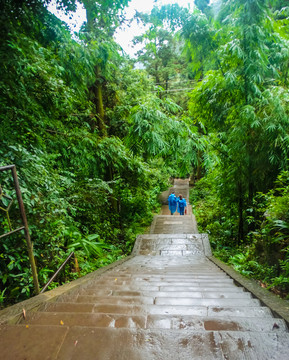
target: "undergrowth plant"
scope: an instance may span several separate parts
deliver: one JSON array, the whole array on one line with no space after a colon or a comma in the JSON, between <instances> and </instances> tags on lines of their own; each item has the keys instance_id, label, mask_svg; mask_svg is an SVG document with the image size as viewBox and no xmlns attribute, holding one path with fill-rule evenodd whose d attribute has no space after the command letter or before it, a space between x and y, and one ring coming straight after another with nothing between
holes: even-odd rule
<instances>
[{"instance_id":1,"label":"undergrowth plant","mask_svg":"<svg viewBox=\"0 0 289 360\"><path fill-rule=\"evenodd\" d=\"M248 224L253 225L252 229L240 244L234 236L234 228L236 228L237 219L234 224L230 213L226 207L218 206L214 207L213 204L219 204L220 200L217 192L211 191L210 177L202 178L191 191L190 197L197 219L200 230L208 233L212 247L214 255L232 266L243 275L259 281L261 285L266 287L277 294L283 297L288 297L289 291L289 215L288 211L289 193L289 175L287 170L280 173L273 189L266 194L258 193L255 198L253 204L253 208L247 210L247 215L246 220Z\"/></svg>"}]
</instances>

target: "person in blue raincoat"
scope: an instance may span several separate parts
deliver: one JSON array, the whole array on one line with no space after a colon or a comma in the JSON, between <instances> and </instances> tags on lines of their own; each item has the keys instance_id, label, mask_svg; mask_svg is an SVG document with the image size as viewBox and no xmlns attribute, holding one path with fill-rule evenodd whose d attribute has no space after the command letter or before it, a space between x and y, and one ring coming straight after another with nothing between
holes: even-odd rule
<instances>
[{"instance_id":1,"label":"person in blue raincoat","mask_svg":"<svg viewBox=\"0 0 289 360\"><path fill-rule=\"evenodd\" d=\"M178 209L176 210L181 214L179 215L184 215L185 209L186 205L187 206L185 198L182 197L182 194L180 194L178 199L177 201L178 205Z\"/></svg>"},{"instance_id":2,"label":"person in blue raincoat","mask_svg":"<svg viewBox=\"0 0 289 360\"><path fill-rule=\"evenodd\" d=\"M177 207L177 197L175 196L175 192L173 191L170 195L168 199L169 209L171 213L172 216L176 211Z\"/></svg>"}]
</instances>

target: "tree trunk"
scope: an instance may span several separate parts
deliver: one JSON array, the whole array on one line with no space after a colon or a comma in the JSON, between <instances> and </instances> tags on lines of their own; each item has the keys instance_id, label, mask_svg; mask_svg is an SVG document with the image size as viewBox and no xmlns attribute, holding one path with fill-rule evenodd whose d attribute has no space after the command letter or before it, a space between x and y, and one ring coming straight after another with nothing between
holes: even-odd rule
<instances>
[{"instance_id":1,"label":"tree trunk","mask_svg":"<svg viewBox=\"0 0 289 360\"><path fill-rule=\"evenodd\" d=\"M201 178L201 153L199 149L197 155L198 160L197 161L197 165L196 176L197 180L200 180Z\"/></svg>"},{"instance_id":2,"label":"tree trunk","mask_svg":"<svg viewBox=\"0 0 289 360\"><path fill-rule=\"evenodd\" d=\"M95 84L92 86L90 91L92 92L93 98L92 100L95 105L97 114L97 124L91 124L92 129L93 131L97 125L101 136L104 137L107 135L107 131L105 123L105 115L103 103L102 90L102 85L100 80L101 70L99 66L95 66L95 70L96 80ZM87 23L86 28L88 33L93 33L94 29L94 22L95 18L94 9L95 2L91 0L83 0L83 3L86 10L86 15ZM88 43L90 41L88 37Z\"/></svg>"},{"instance_id":3,"label":"tree trunk","mask_svg":"<svg viewBox=\"0 0 289 360\"><path fill-rule=\"evenodd\" d=\"M95 17L94 18L93 9L93 1L89 0L84 0L82 1L85 8L86 14L86 18L87 22L86 27L88 32L92 32L93 30L93 25Z\"/></svg>"},{"instance_id":4,"label":"tree trunk","mask_svg":"<svg viewBox=\"0 0 289 360\"><path fill-rule=\"evenodd\" d=\"M158 67L157 61L156 60L155 67L155 82L157 86L160 86L160 81ZM160 100L162 97L162 93L160 90L158 93Z\"/></svg>"},{"instance_id":5,"label":"tree trunk","mask_svg":"<svg viewBox=\"0 0 289 360\"><path fill-rule=\"evenodd\" d=\"M244 239L244 229L243 210L243 205L244 207L243 200L243 191L241 183L238 183L238 217L239 215L238 224L238 246L240 243L240 241Z\"/></svg>"},{"instance_id":6,"label":"tree trunk","mask_svg":"<svg viewBox=\"0 0 289 360\"><path fill-rule=\"evenodd\" d=\"M118 204L117 200L114 195L115 193L115 191L113 181L113 171L111 166L109 166L107 170L108 176L108 181L112 182L111 183L110 185L112 189L112 193L110 197L110 201L112 209L115 214L118 214Z\"/></svg>"},{"instance_id":7,"label":"tree trunk","mask_svg":"<svg viewBox=\"0 0 289 360\"><path fill-rule=\"evenodd\" d=\"M98 115L97 114L98 120L98 128L101 136L103 137L107 136L107 131L105 123L105 115L103 103L102 91L102 87L100 82L97 78L96 82L97 81L94 86L95 90L94 95L94 101ZM100 71L99 67L96 67L96 75L99 79Z\"/></svg>"}]
</instances>

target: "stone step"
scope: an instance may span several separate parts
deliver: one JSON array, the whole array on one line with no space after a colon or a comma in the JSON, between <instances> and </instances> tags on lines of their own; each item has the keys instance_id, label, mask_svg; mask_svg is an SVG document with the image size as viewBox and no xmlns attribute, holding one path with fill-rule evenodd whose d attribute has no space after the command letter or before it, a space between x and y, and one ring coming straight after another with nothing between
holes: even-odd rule
<instances>
[{"instance_id":1,"label":"stone step","mask_svg":"<svg viewBox=\"0 0 289 360\"><path fill-rule=\"evenodd\" d=\"M142 235L140 235L143 244L152 244L150 243L156 244L177 245L184 245L184 244L188 245L192 244L196 242L201 238L202 238L202 234L196 235L189 237L180 237L179 239L178 235L174 238L169 235L166 235L166 237L161 237L160 238L161 234L152 234L145 237Z\"/></svg>"},{"instance_id":2,"label":"stone step","mask_svg":"<svg viewBox=\"0 0 289 360\"><path fill-rule=\"evenodd\" d=\"M177 233L183 234L194 233L196 229L195 228L195 224L193 220L190 216L174 218L168 216L167 219L157 219L157 220L154 224L154 231L151 233L157 234L179 234ZM173 230L172 232L168 232L156 233L156 229L160 228L166 231L174 229ZM186 233L182 230L187 229Z\"/></svg>"},{"instance_id":3,"label":"stone step","mask_svg":"<svg viewBox=\"0 0 289 360\"><path fill-rule=\"evenodd\" d=\"M186 278L203 277L210 277L214 279L214 278L223 277L229 277L225 272L221 271L214 271L210 269L205 271L197 270L199 271L194 271L174 273L168 271L162 272L158 272L152 269L150 273L144 273L136 271L132 274L128 274L126 275L118 273L113 273L103 276L96 277L94 281L97 282L99 278L100 279L101 279L105 278L114 280L117 279L122 279L141 278L145 279L149 278L154 277L158 278L166 276L167 277L172 277L178 279Z\"/></svg>"},{"instance_id":4,"label":"stone step","mask_svg":"<svg viewBox=\"0 0 289 360\"><path fill-rule=\"evenodd\" d=\"M225 316L256 317L272 317L272 313L267 307L255 306L240 306L232 304L229 306L199 305L135 305L129 304L123 305L105 304L83 303L72 303L58 302L47 305L44 311L51 312L78 312L113 314L131 315L142 316L147 314L162 315L180 315L203 316L212 316L221 317Z\"/></svg>"},{"instance_id":5,"label":"stone step","mask_svg":"<svg viewBox=\"0 0 289 360\"><path fill-rule=\"evenodd\" d=\"M94 291L106 291L110 293L111 295L112 291L115 291L123 290L126 291L140 291L144 290L149 291L157 291L161 288L160 287L155 285L145 284L141 285L135 284L133 286L129 285L117 284L97 284L93 285L90 285L86 287L79 290L79 294L83 294L87 292L91 292L93 294Z\"/></svg>"},{"instance_id":6,"label":"stone step","mask_svg":"<svg viewBox=\"0 0 289 360\"><path fill-rule=\"evenodd\" d=\"M105 274L98 278L137 278L158 277L162 277L164 276L178 278L188 278L198 276L206 276L219 277L223 276L228 277L226 273L220 270L212 268L203 267L202 270L201 265L196 269L192 268L187 271L173 272L168 269L161 271L156 271L158 270L153 268L148 272L144 273L141 269L136 269L136 271L131 273L120 273L116 272Z\"/></svg>"},{"instance_id":7,"label":"stone step","mask_svg":"<svg viewBox=\"0 0 289 360\"><path fill-rule=\"evenodd\" d=\"M161 251L176 251L173 255L182 256L200 256L200 260L204 255L211 256L211 251L207 234L188 234L193 230L186 227L182 227L182 231L185 236L179 236L182 234L177 234L178 232L176 225L173 226L174 232L168 225L164 225L164 227L159 227L155 224L153 228L154 236L138 236L135 243L133 251L133 255L152 255L157 256L159 255L166 256L170 253L161 253ZM173 237L175 231L177 237ZM164 234L169 233L167 236ZM185 253L180 253L181 251ZM189 253L185 252L189 251Z\"/></svg>"},{"instance_id":8,"label":"stone step","mask_svg":"<svg viewBox=\"0 0 289 360\"><path fill-rule=\"evenodd\" d=\"M115 296L101 297L86 295L78 295L73 302L80 303L106 304L119 305L142 305L149 304L154 305L155 301L154 297L144 296Z\"/></svg>"},{"instance_id":9,"label":"stone step","mask_svg":"<svg viewBox=\"0 0 289 360\"><path fill-rule=\"evenodd\" d=\"M247 359L256 360L282 360L288 359L289 343L289 334L272 331L267 332L223 331L195 331L188 329L181 331L173 329L155 329L149 330L106 327L102 328L77 326L69 328L64 325L52 326L30 325L28 329L25 325L0 327L0 339L1 357L6 360L27 359L32 360L47 359L68 360L89 360L93 359L104 360L134 360L189 359L222 360L226 359L235 360Z\"/></svg>"},{"instance_id":10,"label":"stone step","mask_svg":"<svg viewBox=\"0 0 289 360\"><path fill-rule=\"evenodd\" d=\"M173 233L177 234L181 232L179 231L183 231L184 234L190 232L192 232L193 229L190 227L183 227L176 229L175 229L172 227L167 227L167 225L162 226L164 227L157 227L154 229L154 233L157 234L169 234Z\"/></svg>"},{"instance_id":11,"label":"stone step","mask_svg":"<svg viewBox=\"0 0 289 360\"><path fill-rule=\"evenodd\" d=\"M155 226L171 225L175 225L192 226L193 224L193 220L192 216L189 216L173 217L170 215L165 215L167 216L158 217L155 223ZM189 232L193 233L193 229Z\"/></svg>"},{"instance_id":12,"label":"stone step","mask_svg":"<svg viewBox=\"0 0 289 360\"><path fill-rule=\"evenodd\" d=\"M112 280L121 280L138 279L142 279L147 280L152 278L160 280L166 278L170 279L171 278L172 278L176 280L189 279L204 278L202 279L208 278L212 279L212 280L220 278L229 278L231 277L222 272L210 273L209 271L207 272L190 273L190 275L184 274L183 276L182 274L178 276L178 275L167 273L157 273L153 271L149 274L144 275L140 273L134 273L134 275L129 277L118 276L118 274L113 274L112 276L106 277L102 277L94 278L96 279L90 282L93 283L97 283L100 279L104 279L104 278Z\"/></svg>"},{"instance_id":13,"label":"stone step","mask_svg":"<svg viewBox=\"0 0 289 360\"><path fill-rule=\"evenodd\" d=\"M203 234L192 233L182 234L184 233L176 234L168 234L170 235L164 234L155 234L149 233L151 234L146 234L140 235L138 236L142 239L196 239Z\"/></svg>"},{"instance_id":14,"label":"stone step","mask_svg":"<svg viewBox=\"0 0 289 360\"><path fill-rule=\"evenodd\" d=\"M2 325L0 328L0 358L4 360L37 360L41 359L46 360L53 359L57 359L58 354L68 332L68 327L59 325L55 326L45 325L47 326L29 325Z\"/></svg>"},{"instance_id":15,"label":"stone step","mask_svg":"<svg viewBox=\"0 0 289 360\"><path fill-rule=\"evenodd\" d=\"M110 283L114 284L135 283L157 283L155 282L162 283L184 283L188 284L197 282L210 283L214 282L219 283L233 283L233 280L228 276L223 275L214 277L206 276L184 277L176 278L178 277L166 276L154 277L154 276L147 278L136 277L126 278L128 279L120 278L100 278L95 284L101 284L105 283L110 284Z\"/></svg>"},{"instance_id":16,"label":"stone step","mask_svg":"<svg viewBox=\"0 0 289 360\"><path fill-rule=\"evenodd\" d=\"M193 291L212 292L210 291L216 292L220 291L221 292L225 291L228 292L238 292L236 291L244 292L244 289L233 284L227 283L229 284L201 284L198 286L182 286L178 285L168 286L160 286L159 290L162 291L171 291L175 292L188 291Z\"/></svg>"},{"instance_id":17,"label":"stone step","mask_svg":"<svg viewBox=\"0 0 289 360\"><path fill-rule=\"evenodd\" d=\"M81 313L57 312L38 312L32 316L33 317L23 322L32 325L51 325L78 326L109 327L120 328L159 329L175 329L184 330L189 329L195 332L202 331L251 331L268 332L273 331L278 333L287 331L286 325L284 321L280 319L268 318L247 318L243 317L217 318L202 316L183 316L161 315L135 316L112 314Z\"/></svg>"},{"instance_id":18,"label":"stone step","mask_svg":"<svg viewBox=\"0 0 289 360\"><path fill-rule=\"evenodd\" d=\"M182 234L192 233L194 229L194 227L193 223L188 224L184 224L180 221L176 222L171 222L171 224L168 223L170 223L168 220L167 222L161 223L156 223L154 227L153 233L156 234L173 234L184 233Z\"/></svg>"},{"instance_id":19,"label":"stone step","mask_svg":"<svg viewBox=\"0 0 289 360\"><path fill-rule=\"evenodd\" d=\"M170 216L166 216L166 218L158 218L155 223L154 226L154 230L158 229L156 228L161 228L165 230L174 228L172 229L175 231L171 233L178 233L182 234L194 233L195 231L195 224L192 217L191 216L179 217L175 218ZM186 232L182 232L183 228L184 230L185 228L189 230ZM155 231L152 233L157 234ZM160 233L164 235L164 232ZM166 233L170 234L169 232ZM177 231L180 230L179 232Z\"/></svg>"},{"instance_id":20,"label":"stone step","mask_svg":"<svg viewBox=\"0 0 289 360\"><path fill-rule=\"evenodd\" d=\"M94 296L98 297L113 296L122 296L126 297L131 296L139 297L137 296L152 297L163 297L168 298L172 297L177 298L175 297L184 298L198 298L217 299L221 298L232 299L251 299L252 295L248 292L241 292L207 291L209 292L193 291L189 292L189 291L178 292L168 291L122 291L124 290L109 291L105 294L100 291L85 291L83 290L82 294L78 295ZM66 297L69 298L69 296Z\"/></svg>"},{"instance_id":21,"label":"stone step","mask_svg":"<svg viewBox=\"0 0 289 360\"><path fill-rule=\"evenodd\" d=\"M187 226L181 225L183 224L175 225L155 225L151 230L152 233L157 234L169 234L167 235L176 234L185 234L194 232L196 229L195 225L193 222L191 225Z\"/></svg>"},{"instance_id":22,"label":"stone step","mask_svg":"<svg viewBox=\"0 0 289 360\"><path fill-rule=\"evenodd\" d=\"M225 284L228 286L216 286L218 285L208 287L204 285L196 286L180 286L176 285L170 286L153 286L145 284L141 286L119 286L115 285L107 287L108 286L96 286L83 288L78 291L78 294L83 294L99 296L109 296L115 293L122 292L142 294L151 292L168 293L168 296L173 296L172 294L180 293L184 292L191 293L215 293L217 298L223 295L226 297L227 293L229 298L231 293L241 294L240 295L241 298L243 294L249 294L245 296L251 296L249 292L245 292L243 288L230 284Z\"/></svg>"},{"instance_id":23,"label":"stone step","mask_svg":"<svg viewBox=\"0 0 289 360\"><path fill-rule=\"evenodd\" d=\"M158 216L156 220L156 224L173 225L177 225L181 224L190 225L192 224L193 218L192 216L180 216L164 215L160 215L162 216Z\"/></svg>"},{"instance_id":24,"label":"stone step","mask_svg":"<svg viewBox=\"0 0 289 360\"><path fill-rule=\"evenodd\" d=\"M154 229L153 233L156 234L182 234L193 233L195 229L194 224L191 217L180 217L176 219L175 219L168 217L168 219L164 220L157 220L155 224L154 225ZM162 229L162 232L156 232L157 229ZM170 232L169 231L169 230L174 230ZM186 230L186 232L183 231Z\"/></svg>"},{"instance_id":25,"label":"stone step","mask_svg":"<svg viewBox=\"0 0 289 360\"><path fill-rule=\"evenodd\" d=\"M154 329L158 328L163 329L177 329L182 330L189 329L193 331L239 331L278 332L287 332L287 327L283 319L252 317L236 317L232 316L228 317L217 317L194 316L152 315L147 316L146 328L150 329Z\"/></svg>"},{"instance_id":26,"label":"stone step","mask_svg":"<svg viewBox=\"0 0 289 360\"><path fill-rule=\"evenodd\" d=\"M154 304L159 305L168 305L177 306L181 305L190 306L209 306L224 307L229 306L231 307L236 306L240 307L251 306L256 306L260 305L259 300L255 299L233 299L235 300L224 298L188 298L172 297L168 298L158 297L154 299Z\"/></svg>"},{"instance_id":27,"label":"stone step","mask_svg":"<svg viewBox=\"0 0 289 360\"><path fill-rule=\"evenodd\" d=\"M160 274L162 275L151 273L153 274L141 275L135 274L132 276L119 276L115 275L103 276L99 278L99 280L111 282L128 281L137 281L135 282L142 281L180 281L201 280L205 280L216 281L225 279L229 279L232 281L230 277L226 274L211 274L209 273L201 275L200 274L182 275L179 276L167 274Z\"/></svg>"},{"instance_id":28,"label":"stone step","mask_svg":"<svg viewBox=\"0 0 289 360\"><path fill-rule=\"evenodd\" d=\"M172 216L170 212L169 207L168 205L162 205L161 210L160 216L161 215L163 215ZM192 206L187 203L187 214L183 216L188 216L193 215ZM177 212L175 212L173 216L173 218L177 217L176 218L180 217L179 213ZM197 231L197 226L196 229Z\"/></svg>"},{"instance_id":29,"label":"stone step","mask_svg":"<svg viewBox=\"0 0 289 360\"><path fill-rule=\"evenodd\" d=\"M74 312L37 312L32 318L28 319L29 324L36 325L58 325L62 324L66 326L91 326L95 327L134 328L139 328L146 329L147 316L133 316L114 314L93 313L81 312L76 313Z\"/></svg>"},{"instance_id":30,"label":"stone step","mask_svg":"<svg viewBox=\"0 0 289 360\"><path fill-rule=\"evenodd\" d=\"M92 283L88 284L86 288L100 288L98 289L104 288L108 286L111 289L116 288L114 289L118 289L121 287L133 289L140 288L138 289L151 287L154 288L167 288L171 287L176 289L185 288L191 289L192 288L220 288L225 287L227 288L238 289L238 286L234 284L234 282L230 279L227 281L220 281L216 282L212 280L203 281L199 280L193 281L176 281L172 282L166 281L151 281L153 282L147 281L140 282L130 281L117 281L105 282L107 281Z\"/></svg>"},{"instance_id":31,"label":"stone step","mask_svg":"<svg viewBox=\"0 0 289 360\"><path fill-rule=\"evenodd\" d=\"M93 303L98 304L105 304L103 303L112 304L146 304L169 305L189 305L222 306L231 305L232 301L239 306L254 306L259 305L259 301L245 294L242 296L238 293L224 294L218 295L215 293L208 294L199 292L193 293L188 293L148 292L144 294L141 292L123 292L114 292L109 296L101 296L85 294L72 296L66 296L61 302Z\"/></svg>"},{"instance_id":32,"label":"stone step","mask_svg":"<svg viewBox=\"0 0 289 360\"><path fill-rule=\"evenodd\" d=\"M80 295L72 299L71 297L69 302L84 303L102 304L123 305L127 304L130 305L142 305L146 304L165 305L206 306L214 306L218 307L231 306L256 306L260 305L259 300L250 298L243 299L235 297L233 301L232 298L208 298L205 296L204 298L198 297L175 297L131 296L116 296L100 297L88 295Z\"/></svg>"},{"instance_id":33,"label":"stone step","mask_svg":"<svg viewBox=\"0 0 289 360\"><path fill-rule=\"evenodd\" d=\"M208 287L213 286L235 286L232 279L228 278L229 279L215 280L210 279L212 280L206 279L207 280L196 279L195 281L191 280L174 281L173 280L169 281L162 281L152 280L148 282L142 281L138 281L130 280L126 281L108 282L104 280L100 280L97 284L104 286L104 285L111 286L124 286L122 285L131 286L141 286L147 284L154 286L172 286L176 285L181 286L191 286L191 287L204 285Z\"/></svg>"},{"instance_id":34,"label":"stone step","mask_svg":"<svg viewBox=\"0 0 289 360\"><path fill-rule=\"evenodd\" d=\"M193 250L177 251L173 250L159 249L161 250L157 250L154 252L142 251L141 249L140 254L141 255L154 255L167 256L176 257L191 256L196 254L200 254L203 253L199 250Z\"/></svg>"},{"instance_id":35,"label":"stone step","mask_svg":"<svg viewBox=\"0 0 289 360\"><path fill-rule=\"evenodd\" d=\"M95 359L95 353L98 360L105 360L109 359L116 360L157 360L166 359L170 360L183 359L203 359L207 360L232 359L250 359L259 360L286 359L288 352L288 342L289 338L288 334L250 332L249 334L245 332L192 332L188 330L180 332L177 330L152 330L152 331L137 329L117 329L111 328L101 329L74 327L68 333L58 355L58 360L76 359L78 360Z\"/></svg>"},{"instance_id":36,"label":"stone step","mask_svg":"<svg viewBox=\"0 0 289 360\"><path fill-rule=\"evenodd\" d=\"M182 234L197 233L196 230L196 225L192 217L190 216L181 217L175 218L167 216L167 219L157 219L157 220L154 225L154 229L153 234L178 234L178 233ZM162 228L164 230L172 229L174 230L170 233L171 232L166 232L158 233L154 231L158 228ZM187 228L187 232L182 231Z\"/></svg>"},{"instance_id":37,"label":"stone step","mask_svg":"<svg viewBox=\"0 0 289 360\"><path fill-rule=\"evenodd\" d=\"M170 233L176 234L181 233L185 234L189 233L193 233L195 229L194 224L191 218L189 217L180 217L182 218L175 219L167 218L169 219L163 221L161 220L156 222L154 226L154 234L172 234ZM159 233L155 231L158 229L162 229L163 231ZM167 230L172 230L172 229L174 230L170 232ZM186 230L186 232L183 231Z\"/></svg>"},{"instance_id":38,"label":"stone step","mask_svg":"<svg viewBox=\"0 0 289 360\"><path fill-rule=\"evenodd\" d=\"M162 221L162 220L165 221L167 219L179 219L179 215L172 215L168 214L170 215L161 215L157 216L157 220ZM184 219L191 218L190 216L184 216Z\"/></svg>"},{"instance_id":39,"label":"stone step","mask_svg":"<svg viewBox=\"0 0 289 360\"><path fill-rule=\"evenodd\" d=\"M190 216L182 216L176 219L172 219L169 217L165 220L159 219L153 224L151 229L151 233L156 234L181 234L196 233L196 224Z\"/></svg>"}]
</instances>

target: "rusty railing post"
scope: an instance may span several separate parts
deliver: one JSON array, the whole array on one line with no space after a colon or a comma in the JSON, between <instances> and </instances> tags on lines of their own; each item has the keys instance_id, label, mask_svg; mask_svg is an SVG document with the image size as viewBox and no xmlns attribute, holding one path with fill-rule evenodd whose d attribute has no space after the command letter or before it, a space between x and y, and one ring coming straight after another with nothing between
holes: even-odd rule
<instances>
[{"instance_id":1,"label":"rusty railing post","mask_svg":"<svg viewBox=\"0 0 289 360\"><path fill-rule=\"evenodd\" d=\"M37 294L39 294L40 290L39 285L38 278L35 261L33 253L33 244L32 244L29 232L27 220L26 216L22 197L20 188L17 174L15 165L14 164L11 168L13 178L17 197L18 202L20 210L22 221L24 228L24 230L27 246L29 258L32 272L34 287L36 295Z\"/></svg>"}]
</instances>

